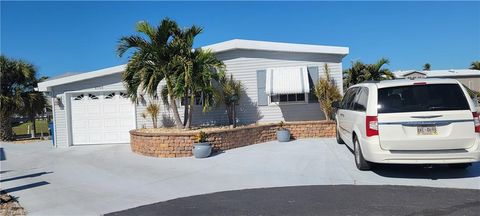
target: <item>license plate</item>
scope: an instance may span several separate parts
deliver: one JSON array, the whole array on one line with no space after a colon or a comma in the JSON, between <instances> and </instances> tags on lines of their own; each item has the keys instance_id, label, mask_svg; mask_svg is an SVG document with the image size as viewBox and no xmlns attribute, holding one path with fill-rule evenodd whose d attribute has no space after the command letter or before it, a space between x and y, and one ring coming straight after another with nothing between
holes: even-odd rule
<instances>
[{"instance_id":1,"label":"license plate","mask_svg":"<svg viewBox=\"0 0 480 216\"><path fill-rule=\"evenodd\" d=\"M417 135L437 135L437 130L436 126L418 126L417 129Z\"/></svg>"}]
</instances>

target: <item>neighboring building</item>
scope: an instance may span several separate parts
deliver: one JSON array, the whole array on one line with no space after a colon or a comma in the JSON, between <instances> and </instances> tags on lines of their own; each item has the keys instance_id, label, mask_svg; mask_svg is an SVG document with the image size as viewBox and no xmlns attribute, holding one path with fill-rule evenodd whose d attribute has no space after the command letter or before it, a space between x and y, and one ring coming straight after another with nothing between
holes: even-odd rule
<instances>
[{"instance_id":1,"label":"neighboring building","mask_svg":"<svg viewBox=\"0 0 480 216\"><path fill-rule=\"evenodd\" d=\"M318 120L325 119L319 104L313 93L314 84L323 74L323 65L327 62L332 77L342 93L342 60L349 52L348 47L341 47L243 40L236 39L203 47L216 53L217 57L225 63L228 74L233 74L234 78L242 82L245 91L237 108L237 119L240 124L247 124L259 122L274 122L285 121ZM121 75L126 65L122 65L104 69L60 78L39 83L39 91L48 92L52 97L55 131L55 140L56 146L63 146L112 143L129 143L129 131L135 128L152 127L151 119L142 117L148 103L146 95L139 103L134 104L126 97L125 88L121 80ZM224 107L220 106L207 113L202 113L201 107L194 109L193 124L198 125L228 123L227 116ZM165 126L173 125L172 113L167 107L162 106L159 122ZM183 116L183 106L178 110Z\"/></svg>"},{"instance_id":2,"label":"neighboring building","mask_svg":"<svg viewBox=\"0 0 480 216\"><path fill-rule=\"evenodd\" d=\"M419 71L415 70L399 71L394 72L395 77L398 78L416 79L417 78L451 78L456 79L470 89L477 92L480 92L480 70L464 69L451 69L449 70L441 70Z\"/></svg>"}]
</instances>

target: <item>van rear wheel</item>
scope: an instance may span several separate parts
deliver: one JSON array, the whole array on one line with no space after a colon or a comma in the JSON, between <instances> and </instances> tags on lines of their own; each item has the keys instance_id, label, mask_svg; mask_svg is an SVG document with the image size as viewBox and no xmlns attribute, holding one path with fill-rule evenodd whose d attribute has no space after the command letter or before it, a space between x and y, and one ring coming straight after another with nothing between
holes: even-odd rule
<instances>
[{"instance_id":1,"label":"van rear wheel","mask_svg":"<svg viewBox=\"0 0 480 216\"><path fill-rule=\"evenodd\" d=\"M371 163L365 160L365 159L363 156L363 155L359 142L357 138L354 138L354 150L355 162L356 166L358 169L363 171L372 169L371 168Z\"/></svg>"},{"instance_id":2,"label":"van rear wheel","mask_svg":"<svg viewBox=\"0 0 480 216\"><path fill-rule=\"evenodd\" d=\"M460 163L458 164L450 164L449 165L448 164L449 168L456 169L465 169L469 167L470 165L471 167L471 163Z\"/></svg>"}]
</instances>

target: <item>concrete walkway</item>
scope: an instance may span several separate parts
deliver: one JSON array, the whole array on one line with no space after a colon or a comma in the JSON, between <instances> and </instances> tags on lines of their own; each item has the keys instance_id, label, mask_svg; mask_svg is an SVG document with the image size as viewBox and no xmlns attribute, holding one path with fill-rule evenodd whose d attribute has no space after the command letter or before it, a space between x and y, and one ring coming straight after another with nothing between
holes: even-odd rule
<instances>
[{"instance_id":1,"label":"concrete walkway","mask_svg":"<svg viewBox=\"0 0 480 216\"><path fill-rule=\"evenodd\" d=\"M361 172L355 168L352 154L345 146L336 144L334 139L307 139L285 143L269 142L231 150L206 159L185 158L167 159L154 158L137 155L131 152L129 145L107 145L83 146L54 149L49 143L27 144L0 144L7 160L1 161L1 188L18 197L21 204L33 215L97 215L176 198L222 191L255 188L309 185L355 184L370 185L404 185L480 189L480 166L479 162L466 170L452 170L443 166L426 169L419 166L382 166L374 171Z\"/></svg>"}]
</instances>

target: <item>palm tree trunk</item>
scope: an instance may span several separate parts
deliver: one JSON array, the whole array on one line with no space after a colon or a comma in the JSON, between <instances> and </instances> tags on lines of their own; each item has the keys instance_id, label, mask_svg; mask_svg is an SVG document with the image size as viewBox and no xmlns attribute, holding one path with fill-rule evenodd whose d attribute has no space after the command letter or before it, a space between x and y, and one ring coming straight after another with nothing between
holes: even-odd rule
<instances>
[{"instance_id":1,"label":"palm tree trunk","mask_svg":"<svg viewBox=\"0 0 480 216\"><path fill-rule=\"evenodd\" d=\"M232 125L233 123L232 118L232 114L231 105L226 105L227 114L228 118L229 125Z\"/></svg>"},{"instance_id":2,"label":"palm tree trunk","mask_svg":"<svg viewBox=\"0 0 480 216\"><path fill-rule=\"evenodd\" d=\"M184 101L184 118L183 122L184 124L182 125L186 126L189 116L189 110L188 106L189 108L188 97L188 90L186 90L184 94L183 103Z\"/></svg>"},{"instance_id":3,"label":"palm tree trunk","mask_svg":"<svg viewBox=\"0 0 480 216\"><path fill-rule=\"evenodd\" d=\"M186 124L186 128L189 129L191 128L193 115L194 98L194 97L193 93L190 97L190 103L188 107L189 107L188 119Z\"/></svg>"},{"instance_id":4,"label":"palm tree trunk","mask_svg":"<svg viewBox=\"0 0 480 216\"><path fill-rule=\"evenodd\" d=\"M231 110L232 114L233 128L237 127L236 126L236 114L235 105L235 101L232 105L232 112Z\"/></svg>"},{"instance_id":5,"label":"palm tree trunk","mask_svg":"<svg viewBox=\"0 0 480 216\"><path fill-rule=\"evenodd\" d=\"M13 140L13 134L11 121L10 116L9 114L2 111L0 111L0 140L5 141L9 141Z\"/></svg>"},{"instance_id":6,"label":"palm tree trunk","mask_svg":"<svg viewBox=\"0 0 480 216\"><path fill-rule=\"evenodd\" d=\"M175 99L173 95L172 87L171 85L171 81L169 80L167 80L167 89L170 102L174 116L175 123L177 128L181 129L184 128L184 127L180 118L180 117Z\"/></svg>"},{"instance_id":7,"label":"palm tree trunk","mask_svg":"<svg viewBox=\"0 0 480 216\"><path fill-rule=\"evenodd\" d=\"M35 120L35 116L30 116L30 122L32 122L31 133L31 138L35 138L36 130Z\"/></svg>"}]
</instances>

